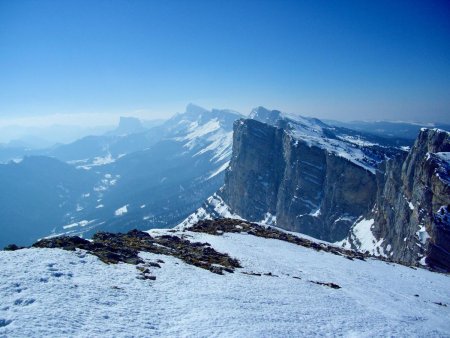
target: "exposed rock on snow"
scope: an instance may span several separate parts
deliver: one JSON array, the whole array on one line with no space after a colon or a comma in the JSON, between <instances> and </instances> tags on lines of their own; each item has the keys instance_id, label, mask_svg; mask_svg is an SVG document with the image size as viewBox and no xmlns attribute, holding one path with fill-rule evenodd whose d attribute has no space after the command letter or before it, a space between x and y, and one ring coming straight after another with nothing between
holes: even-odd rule
<instances>
[{"instance_id":1,"label":"exposed rock on snow","mask_svg":"<svg viewBox=\"0 0 450 338\"><path fill-rule=\"evenodd\" d=\"M205 233L213 235L222 235L225 233L244 233L254 236L279 240L284 241L319 251L324 251L343 256L349 259L357 258L363 260L366 256L363 254L355 251L343 249L335 246L317 242L301 237L270 227L235 219L218 219L214 220L204 220L186 229L192 232L196 232Z\"/></svg>"},{"instance_id":2,"label":"exposed rock on snow","mask_svg":"<svg viewBox=\"0 0 450 338\"><path fill-rule=\"evenodd\" d=\"M448 276L421 269L415 269L371 259L350 261L344 257L278 240L249 235L244 232L213 235L186 230L175 232L165 230L151 231L152 238L166 236L186 236L191 242L210 243L214 251L226 253L239 260L243 268L236 268L240 273L219 275L184 262L177 257L145 252L138 253L143 262L138 265L124 264L104 264L97 257L82 250L67 251L58 249L36 248L13 251L0 251L0 336L15 337L44 336L56 337L65 336L163 337L172 336L280 337L295 336L376 336L440 337L449 336L450 296L448 292Z\"/></svg>"},{"instance_id":3,"label":"exposed rock on snow","mask_svg":"<svg viewBox=\"0 0 450 338\"><path fill-rule=\"evenodd\" d=\"M100 258L103 262L116 264L120 262L132 264L140 264L144 261L138 256L139 252L149 252L158 254L175 256L190 264L209 270L215 273L221 274L225 271L229 272L233 272L234 268L240 267L239 262L225 254L222 254L212 249L208 243L193 243L188 240L175 236L166 235L154 238L147 233L137 230L133 230L125 234L116 234L100 232L94 235L92 242L83 239L75 236L70 237L66 236L56 237L42 240L34 244L33 247L40 248L61 248L67 250L83 249Z\"/></svg>"}]
</instances>

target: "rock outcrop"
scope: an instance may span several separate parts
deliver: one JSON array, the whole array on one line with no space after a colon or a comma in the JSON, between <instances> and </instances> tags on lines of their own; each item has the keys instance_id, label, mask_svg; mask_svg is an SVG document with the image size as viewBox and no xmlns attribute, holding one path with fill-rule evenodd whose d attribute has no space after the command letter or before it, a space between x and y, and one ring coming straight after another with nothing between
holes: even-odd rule
<instances>
[{"instance_id":1,"label":"rock outcrop","mask_svg":"<svg viewBox=\"0 0 450 338\"><path fill-rule=\"evenodd\" d=\"M109 264L115 264L120 262L137 265L139 269L145 263L139 256L139 252L149 252L157 254L174 256L189 264L205 269L218 274L223 274L224 271L232 273L234 269L240 267L239 261L226 254L218 252L211 247L209 243L190 242L189 240L175 236L166 235L154 237L145 232L137 230L133 230L126 233L115 233L117 234L102 232L96 233L90 242L77 236L62 236L44 239L33 244L33 247L40 248L60 248L66 250L82 249L98 257L102 261ZM142 270L144 278L146 276L146 272Z\"/></svg>"},{"instance_id":2,"label":"rock outcrop","mask_svg":"<svg viewBox=\"0 0 450 338\"><path fill-rule=\"evenodd\" d=\"M374 221L373 232L377 239L383 239L382 245L385 254L396 260L411 263L421 260L434 267L450 270L450 230L448 212L450 201L450 171L449 165L450 137L448 132L435 129L422 129L417 138L414 145L408 154L388 160L385 164L384 174L378 176L378 186L376 204L373 214Z\"/></svg>"},{"instance_id":3,"label":"rock outcrop","mask_svg":"<svg viewBox=\"0 0 450 338\"><path fill-rule=\"evenodd\" d=\"M243 233L254 236L263 238L280 240L319 251L329 252L333 254L345 257L351 260L356 259L363 260L371 256L352 250L348 250L324 243L319 243L315 241L294 235L269 226L264 226L257 224L235 219L222 218L224 219L208 220L202 220L190 227L188 231L204 233L221 236L225 233ZM376 259L380 257L372 257Z\"/></svg>"}]
</instances>

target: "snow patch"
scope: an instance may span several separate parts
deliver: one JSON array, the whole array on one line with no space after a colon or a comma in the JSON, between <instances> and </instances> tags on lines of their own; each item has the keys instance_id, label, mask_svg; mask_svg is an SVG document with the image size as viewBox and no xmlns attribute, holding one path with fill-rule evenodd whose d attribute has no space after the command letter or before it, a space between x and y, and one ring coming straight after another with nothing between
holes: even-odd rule
<instances>
[{"instance_id":1,"label":"snow patch","mask_svg":"<svg viewBox=\"0 0 450 338\"><path fill-rule=\"evenodd\" d=\"M321 215L321 211L319 206L319 208L313 212L312 212L308 215L315 217L319 217Z\"/></svg>"},{"instance_id":2,"label":"snow patch","mask_svg":"<svg viewBox=\"0 0 450 338\"><path fill-rule=\"evenodd\" d=\"M262 221L258 222L258 223L266 225L276 225L276 215L272 215L270 212L266 212Z\"/></svg>"},{"instance_id":3,"label":"snow patch","mask_svg":"<svg viewBox=\"0 0 450 338\"><path fill-rule=\"evenodd\" d=\"M216 176L228 168L230 161L228 161L223 164L207 178L208 180Z\"/></svg>"},{"instance_id":4,"label":"snow patch","mask_svg":"<svg viewBox=\"0 0 450 338\"><path fill-rule=\"evenodd\" d=\"M356 246L359 251L364 252L368 251L371 254L378 256L382 256L387 257L382 246L381 246L384 240L382 237L378 241L373 234L371 230L374 223L374 219L369 219L361 218L353 225L351 230L350 237L351 240ZM346 241L342 242L341 240L340 244L346 247L350 248L350 244Z\"/></svg>"},{"instance_id":5,"label":"snow patch","mask_svg":"<svg viewBox=\"0 0 450 338\"><path fill-rule=\"evenodd\" d=\"M94 222L96 220L87 221L89 220L84 220L77 222L73 223L63 226L63 229L68 229L76 227L85 227L85 226L90 224Z\"/></svg>"},{"instance_id":6,"label":"snow patch","mask_svg":"<svg viewBox=\"0 0 450 338\"><path fill-rule=\"evenodd\" d=\"M429 233L427 231L425 226L423 225L419 225L420 228L419 229L416 233L417 236L419 240L422 244L426 244L427 241L430 237Z\"/></svg>"},{"instance_id":7,"label":"snow patch","mask_svg":"<svg viewBox=\"0 0 450 338\"><path fill-rule=\"evenodd\" d=\"M115 216L121 216L127 213L128 212L128 208L129 204L125 205L119 208L114 212Z\"/></svg>"},{"instance_id":8,"label":"snow patch","mask_svg":"<svg viewBox=\"0 0 450 338\"><path fill-rule=\"evenodd\" d=\"M198 209L186 219L174 228L181 230L188 228L196 223L200 220L218 218L224 218L243 219L238 215L234 214L229 207L218 194L214 194L207 199L203 206Z\"/></svg>"}]
</instances>

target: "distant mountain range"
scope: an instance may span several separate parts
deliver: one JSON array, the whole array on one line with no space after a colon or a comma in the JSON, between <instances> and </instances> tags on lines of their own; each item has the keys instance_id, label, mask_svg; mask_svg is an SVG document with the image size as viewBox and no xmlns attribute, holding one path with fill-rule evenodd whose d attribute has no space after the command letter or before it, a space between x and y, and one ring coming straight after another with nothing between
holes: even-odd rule
<instances>
[{"instance_id":1,"label":"distant mountain range","mask_svg":"<svg viewBox=\"0 0 450 338\"><path fill-rule=\"evenodd\" d=\"M102 135L85 137L67 145L60 145L38 152L21 160L0 165L0 181L3 187L0 192L1 246L14 242L25 246L40 237L62 234L70 234L88 237L98 231L127 231L133 228L143 229L172 227L183 221L185 225L202 218L232 216L279 226L333 242L348 240L341 244L359 249L368 248L355 238L354 225L370 216L380 183L377 177L387 159L394 159L405 155L414 142L401 124L385 123L390 128L399 127L398 135L386 129L375 132L348 125L332 125L313 118L304 118L261 107L254 109L248 118L229 110L208 110L189 104L184 112L152 127L135 118L122 118L117 128ZM408 125L411 130L421 131L417 125ZM7 148L3 148L0 153L7 157ZM384 241L383 247L385 254L388 241ZM369 250L381 250L377 245Z\"/></svg>"},{"instance_id":2,"label":"distant mountain range","mask_svg":"<svg viewBox=\"0 0 450 338\"><path fill-rule=\"evenodd\" d=\"M450 124L440 123L423 123L405 122L397 121L399 122L379 121L358 121L344 122L332 120L325 120L323 121L332 126L341 127L358 131L361 131L386 138L412 140L416 139L418 134L422 128L435 128L445 130L450 130Z\"/></svg>"},{"instance_id":3,"label":"distant mountain range","mask_svg":"<svg viewBox=\"0 0 450 338\"><path fill-rule=\"evenodd\" d=\"M157 227L169 227L177 224L198 207L210 195L222 185L224 172L231 155L233 122L243 116L228 110L208 110L190 104L184 113L175 116L164 123L147 130L138 119L122 118L117 129L100 136L88 136L67 145L63 145L44 151L45 156L32 156L0 166L0 180L4 183L0 192L0 201L4 201L0 210L2 235L0 241L0 247L12 242L22 245L29 244L37 238L53 234L67 233L88 236L99 230L122 231L134 228L145 229Z\"/></svg>"}]
</instances>

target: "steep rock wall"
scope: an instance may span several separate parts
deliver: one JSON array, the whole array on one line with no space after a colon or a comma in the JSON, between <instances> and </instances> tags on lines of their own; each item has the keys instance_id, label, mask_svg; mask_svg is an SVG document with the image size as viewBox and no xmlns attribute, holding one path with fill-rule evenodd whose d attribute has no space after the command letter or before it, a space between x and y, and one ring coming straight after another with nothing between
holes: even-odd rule
<instances>
[{"instance_id":1,"label":"steep rock wall","mask_svg":"<svg viewBox=\"0 0 450 338\"><path fill-rule=\"evenodd\" d=\"M225 179L225 184L220 194L233 213L252 221L261 221L272 215L277 216L276 225L282 228L307 234L323 240L336 241L343 239L356 219L370 210L375 201L376 179L371 172L341 157L331 154L324 149L293 138L281 128L269 125L253 120L240 120L234 126L233 155Z\"/></svg>"},{"instance_id":2,"label":"steep rock wall","mask_svg":"<svg viewBox=\"0 0 450 338\"><path fill-rule=\"evenodd\" d=\"M450 202L449 167L444 155L450 151L450 140L448 132L432 129L423 129L419 134L413 147L407 155L394 158L386 162L383 176L378 176L378 187L373 232L376 237L383 240L384 251L393 259L412 264L424 259L426 264L450 270L450 240L448 222L446 216Z\"/></svg>"}]
</instances>

